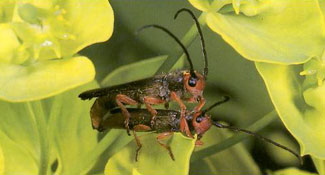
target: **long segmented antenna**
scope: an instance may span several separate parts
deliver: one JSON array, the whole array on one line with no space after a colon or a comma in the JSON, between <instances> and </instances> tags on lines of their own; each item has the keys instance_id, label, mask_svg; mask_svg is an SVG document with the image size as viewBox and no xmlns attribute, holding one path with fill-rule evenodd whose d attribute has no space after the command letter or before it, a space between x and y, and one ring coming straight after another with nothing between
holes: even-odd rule
<instances>
[{"instance_id":1,"label":"long segmented antenna","mask_svg":"<svg viewBox=\"0 0 325 175\"><path fill-rule=\"evenodd\" d=\"M193 64L190 58L190 56L186 48L181 42L174 34L164 27L159 25L153 24L149 25L146 25L140 28L136 31L136 34L140 32L144 29L149 28L157 28L165 32L175 40L182 48L187 58L190 65L190 69L191 77L196 77L196 74L194 72Z\"/></svg>"},{"instance_id":2,"label":"long segmented antenna","mask_svg":"<svg viewBox=\"0 0 325 175\"><path fill-rule=\"evenodd\" d=\"M296 157L299 159L301 165L302 163L303 165L303 161L300 155L294 151L287 147L276 142L272 140L262 136L258 134L248 130L235 127L231 126L224 125L215 121L213 121L213 125L214 125L219 128L224 128L232 130L238 132L242 132L255 137L263 141L267 142L283 149L291 153Z\"/></svg>"},{"instance_id":3,"label":"long segmented antenna","mask_svg":"<svg viewBox=\"0 0 325 175\"><path fill-rule=\"evenodd\" d=\"M179 13L184 12L188 12L191 16L193 20L194 20L200 37L201 43L202 52L204 57L205 63L204 71L204 75L205 79L207 79L208 71L208 62L207 53L205 47L205 42L201 28L199 23L197 19L191 10L190 10L186 8L181 8L183 9L178 10L175 15L174 18L175 19L177 18Z\"/></svg>"},{"instance_id":4,"label":"long segmented antenna","mask_svg":"<svg viewBox=\"0 0 325 175\"><path fill-rule=\"evenodd\" d=\"M203 114L209 111L215 107L224 103L228 101L229 101L230 97L228 96L224 96L223 98L225 99L222 100L217 102L206 109L202 111L202 115Z\"/></svg>"}]
</instances>

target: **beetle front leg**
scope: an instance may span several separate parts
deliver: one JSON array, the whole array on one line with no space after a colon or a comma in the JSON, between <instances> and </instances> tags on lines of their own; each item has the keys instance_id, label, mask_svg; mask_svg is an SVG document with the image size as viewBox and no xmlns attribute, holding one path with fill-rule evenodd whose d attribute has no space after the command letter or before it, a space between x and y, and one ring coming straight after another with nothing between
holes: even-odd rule
<instances>
[{"instance_id":1,"label":"beetle front leg","mask_svg":"<svg viewBox=\"0 0 325 175\"><path fill-rule=\"evenodd\" d=\"M116 97L116 101L117 105L121 108L122 112L122 113L126 118L124 124L125 122L125 126L127 130L127 133L130 137L130 133L129 122L130 114L127 110L125 106L123 104L135 105L139 104L136 101L127 96L122 94L118 94Z\"/></svg>"},{"instance_id":2,"label":"beetle front leg","mask_svg":"<svg viewBox=\"0 0 325 175\"><path fill-rule=\"evenodd\" d=\"M204 98L202 97L200 97L199 102L199 104L194 108L194 112L198 112L202 109L206 102Z\"/></svg>"},{"instance_id":3,"label":"beetle front leg","mask_svg":"<svg viewBox=\"0 0 325 175\"><path fill-rule=\"evenodd\" d=\"M178 103L181 109L180 124L180 130L183 134L185 132L188 137L193 138L194 138L190 131L185 117L186 107L182 101L177 95L175 92L171 92L171 98Z\"/></svg>"},{"instance_id":4,"label":"beetle front leg","mask_svg":"<svg viewBox=\"0 0 325 175\"><path fill-rule=\"evenodd\" d=\"M158 98L147 96L145 96L143 100L145 105L146 105L147 110L152 114L151 122L151 126L152 128L155 122L155 120L157 113L157 112L151 105L157 104L161 104L165 102L164 100Z\"/></svg>"},{"instance_id":5,"label":"beetle front leg","mask_svg":"<svg viewBox=\"0 0 325 175\"><path fill-rule=\"evenodd\" d=\"M195 102L199 101L199 103L194 109L194 113L198 112L202 109L206 102L204 98L203 97L199 97L199 99L198 101L196 97L192 97L186 100L186 101L190 103L197 103Z\"/></svg>"}]
</instances>

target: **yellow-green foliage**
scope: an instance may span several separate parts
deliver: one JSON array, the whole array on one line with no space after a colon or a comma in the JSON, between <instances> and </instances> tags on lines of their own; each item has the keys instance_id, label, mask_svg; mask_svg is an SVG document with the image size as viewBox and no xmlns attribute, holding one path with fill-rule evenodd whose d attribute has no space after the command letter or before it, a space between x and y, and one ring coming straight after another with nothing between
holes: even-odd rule
<instances>
[{"instance_id":1,"label":"yellow-green foliage","mask_svg":"<svg viewBox=\"0 0 325 175\"><path fill-rule=\"evenodd\" d=\"M86 83L94 79L95 72L94 67L91 61L84 57L76 55L81 49L93 43L105 41L112 35L113 27L113 12L108 2L104 0L76 0L60 1L44 0L36 1L28 0L24 1L6 0L0 2L0 88L0 99L18 102L45 98Z\"/></svg>"},{"instance_id":2,"label":"yellow-green foliage","mask_svg":"<svg viewBox=\"0 0 325 175\"><path fill-rule=\"evenodd\" d=\"M229 0L227 1L189 0L190 3L197 8L207 13L206 21L208 25L212 30L220 35L245 58L256 62L256 66L260 74L263 78L275 108L284 124L291 133L297 140L301 147L301 155L305 155L309 154L319 159L325 159L325 134L324 130L325 122L325 105L324 100L325 94L324 77L325 63L323 54L325 42L324 7L324 1L310 0L286 0L282 1L274 0L265 0L261 1L253 0Z\"/></svg>"},{"instance_id":3,"label":"yellow-green foliage","mask_svg":"<svg viewBox=\"0 0 325 175\"><path fill-rule=\"evenodd\" d=\"M216 127L210 130L202 140L208 143L192 154L196 140L182 137L179 133L169 141L175 155L175 162L169 158L167 152L156 143L156 135L140 135L144 147L139 156L139 162L134 161L135 144L124 130L111 130L101 135L91 128L89 113L93 101L81 101L77 96L84 90L100 87L94 80L95 74L94 64L87 57L78 55L80 50L92 44L108 40L113 32L114 15L108 0L0 0L0 112L0 174L128 174L173 174L177 175L196 174L221 174L225 173L252 174L260 174L261 170L254 161L245 146L239 145L223 151L245 138L241 135L232 137L228 131L219 131ZM300 144L301 155L311 155L318 172L324 175L325 143L325 82L325 48L324 1L310 0L189 0L189 3L202 12L199 21L203 28L206 24L213 31L217 33L240 54L247 59L254 62L259 74L263 79L275 109L251 125L251 129L258 130L271 123L278 114L287 129ZM107 75L101 84L107 86L119 84L150 76L158 70L168 71L183 53L178 49L174 55L160 56L123 66ZM209 57L210 71L208 83L215 87L213 81L219 78L225 82L233 81L234 77L214 73L215 60ZM240 99L231 101L226 111L244 115L248 114L245 104ZM181 40L188 48L198 33L193 24ZM294 168L287 168L270 174L286 174L290 173L311 174ZM228 83L220 84L220 91L230 88L229 92L241 97L236 91L245 87L230 87ZM132 26L137 19L142 24L141 14L134 14L126 26ZM115 1L119 9L131 7L118 6L123 1ZM210 91L207 99L217 97ZM180 62L173 68L181 68L184 62ZM254 93L250 100L260 99ZM121 21L128 19L121 13ZM107 58L110 62L118 58ZM257 89L253 83L250 89ZM155 1L145 1L146 5ZM121 47L120 42L114 49Z\"/></svg>"}]
</instances>

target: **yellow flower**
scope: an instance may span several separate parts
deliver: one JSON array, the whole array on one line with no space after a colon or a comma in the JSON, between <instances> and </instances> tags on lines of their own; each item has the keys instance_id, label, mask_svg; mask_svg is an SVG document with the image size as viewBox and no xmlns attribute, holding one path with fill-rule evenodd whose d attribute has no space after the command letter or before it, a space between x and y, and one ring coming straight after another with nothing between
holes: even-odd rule
<instances>
[{"instance_id":1,"label":"yellow flower","mask_svg":"<svg viewBox=\"0 0 325 175\"><path fill-rule=\"evenodd\" d=\"M76 55L78 51L91 44L108 40L112 34L114 18L112 8L107 0L73 0L59 1L44 0L40 1L24 0L4 0L0 4L0 98L9 101L24 101L35 100L45 98L86 83L94 79L95 71L93 64L88 58Z\"/></svg>"},{"instance_id":2,"label":"yellow flower","mask_svg":"<svg viewBox=\"0 0 325 175\"><path fill-rule=\"evenodd\" d=\"M278 114L286 127L296 139L301 147L301 155L309 154L321 160L325 160L325 134L322 129L325 124L325 112L324 108L325 86L323 82L325 78L324 48L325 42L325 27L324 23L325 5L325 1L309 0L307 1L295 0L188 0L192 5L198 9L206 13L206 23L212 30L218 34L244 57L255 62L257 69L264 80L271 99Z\"/></svg>"}]
</instances>

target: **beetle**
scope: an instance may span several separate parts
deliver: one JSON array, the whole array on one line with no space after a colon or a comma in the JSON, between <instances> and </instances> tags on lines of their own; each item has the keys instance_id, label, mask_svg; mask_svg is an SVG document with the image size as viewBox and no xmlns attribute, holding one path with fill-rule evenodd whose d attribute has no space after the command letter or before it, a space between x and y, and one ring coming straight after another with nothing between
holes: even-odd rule
<instances>
[{"instance_id":1,"label":"beetle","mask_svg":"<svg viewBox=\"0 0 325 175\"><path fill-rule=\"evenodd\" d=\"M205 82L207 78L208 70L207 54L205 48L203 35L199 24L194 14L188 9L184 8L177 11L174 17L176 19L179 13L186 12L190 14L196 24L201 41L202 50L205 62L204 74L202 74L194 70L190 56L186 48L176 36L167 29L162 26L153 24L144 26L137 31L141 31L147 28L154 28L159 29L171 36L182 48L190 65L190 70L176 71L165 74L157 75L153 77L115 86L89 90L82 93L78 96L83 100L97 98L91 108L90 113L93 129L102 130L101 122L104 115L112 109L118 107L122 110L122 114L126 117L124 124L128 134L130 135L129 123L131 116L125 105L139 105L144 104L152 116L151 121L153 125L158 111L150 105L165 104L166 107L170 101L174 101L178 103L181 109L180 124L180 130L189 137L193 137L186 122L185 115L186 107L183 101L190 103L194 103L198 102L198 104L193 111L199 111L204 106L205 102L203 95L203 91L205 87Z\"/></svg>"},{"instance_id":2,"label":"beetle","mask_svg":"<svg viewBox=\"0 0 325 175\"><path fill-rule=\"evenodd\" d=\"M173 135L174 132L181 132L180 125L179 126L181 113L179 111L162 109L157 109L157 113L155 122L152 126L151 121L151 115L146 109L128 108L128 111L131 113L132 117L129 122L129 126L133 133L137 146L135 159L137 162L139 152L142 146L139 138L137 137L136 132L149 132L158 133L157 137L157 142L163 147L168 150L168 152L172 160L175 160L174 156L170 147L161 141ZM186 120L192 133L193 134L197 134L197 138L196 145L201 145L203 144L200 140L205 132L209 130L212 125L218 127L218 128L229 129L234 131L241 132L254 136L262 140L288 151L294 155L302 162L302 160L299 154L288 148L274 141L248 130L239 128L232 126L225 125L212 119L211 116L207 112L217 106L228 101L229 97L225 96L224 99L215 103L206 109L197 112L191 111L186 111ZM103 125L103 129L125 129L124 124L125 116L121 113L121 109L117 108L105 114Z\"/></svg>"}]
</instances>

